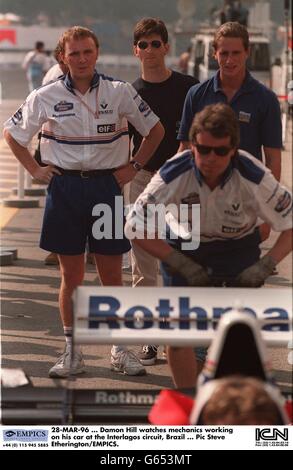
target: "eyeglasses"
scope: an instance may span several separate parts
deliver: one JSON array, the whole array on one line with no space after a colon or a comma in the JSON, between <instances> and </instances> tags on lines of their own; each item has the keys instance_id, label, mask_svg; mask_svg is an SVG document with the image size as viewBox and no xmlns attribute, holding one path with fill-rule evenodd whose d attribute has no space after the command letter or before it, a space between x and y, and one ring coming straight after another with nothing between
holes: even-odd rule
<instances>
[{"instance_id":1,"label":"eyeglasses","mask_svg":"<svg viewBox=\"0 0 293 470\"><path fill-rule=\"evenodd\" d=\"M193 143L193 144L199 153L199 154L203 155L207 155L211 153L212 149L216 155L219 156L223 157L227 155L232 148L232 147L223 146L219 146L213 147L215 146L210 146L202 145L197 143Z\"/></svg>"},{"instance_id":2,"label":"eyeglasses","mask_svg":"<svg viewBox=\"0 0 293 470\"><path fill-rule=\"evenodd\" d=\"M138 48L142 50L143 50L147 49L150 44L152 48L159 49L161 47L162 43L162 42L158 40L154 40L149 42L145 41L139 41L137 44Z\"/></svg>"}]
</instances>

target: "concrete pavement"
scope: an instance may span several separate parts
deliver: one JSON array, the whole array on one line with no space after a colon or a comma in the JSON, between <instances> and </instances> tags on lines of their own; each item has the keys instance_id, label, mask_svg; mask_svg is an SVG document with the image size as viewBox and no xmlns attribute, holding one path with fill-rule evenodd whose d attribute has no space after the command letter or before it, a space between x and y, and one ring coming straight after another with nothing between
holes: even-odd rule
<instances>
[{"instance_id":1,"label":"concrete pavement","mask_svg":"<svg viewBox=\"0 0 293 470\"><path fill-rule=\"evenodd\" d=\"M44 198L40 198L40 208L18 210L2 207L4 221L8 221L2 229L2 245L17 247L19 259L11 266L2 267L2 366L12 368L19 367L23 368L35 386L59 386L61 381L49 379L47 373L62 351L64 346L64 338L59 318L58 304L59 274L59 267L45 266L43 261L47 253L38 248L39 237L44 205ZM76 380L76 385L80 388L144 388L171 387L172 383L165 360L159 360L155 367L148 367L148 376L131 378L109 371L110 346L83 347L88 372ZM86 264L85 285L95 285L99 283L94 266ZM130 273L124 272L124 285L130 285L131 281Z\"/></svg>"}]
</instances>

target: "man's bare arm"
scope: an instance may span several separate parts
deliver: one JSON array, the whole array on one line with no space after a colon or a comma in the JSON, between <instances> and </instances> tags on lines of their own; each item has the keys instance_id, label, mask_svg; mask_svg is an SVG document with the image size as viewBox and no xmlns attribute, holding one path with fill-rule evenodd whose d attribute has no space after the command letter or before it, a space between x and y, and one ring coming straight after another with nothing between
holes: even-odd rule
<instances>
[{"instance_id":1,"label":"man's bare arm","mask_svg":"<svg viewBox=\"0 0 293 470\"><path fill-rule=\"evenodd\" d=\"M281 173L281 149L266 147L264 147L265 160L265 164L272 172L272 173L277 180L278 181L280 181Z\"/></svg>"},{"instance_id":2,"label":"man's bare arm","mask_svg":"<svg viewBox=\"0 0 293 470\"><path fill-rule=\"evenodd\" d=\"M145 165L154 153L158 147L164 136L165 132L164 128L160 122L157 122L153 128L149 132L148 136L144 137L138 150L133 159L142 165L141 166ZM118 182L120 186L122 186L133 179L137 172L130 163L123 166L115 171L114 175Z\"/></svg>"}]
</instances>

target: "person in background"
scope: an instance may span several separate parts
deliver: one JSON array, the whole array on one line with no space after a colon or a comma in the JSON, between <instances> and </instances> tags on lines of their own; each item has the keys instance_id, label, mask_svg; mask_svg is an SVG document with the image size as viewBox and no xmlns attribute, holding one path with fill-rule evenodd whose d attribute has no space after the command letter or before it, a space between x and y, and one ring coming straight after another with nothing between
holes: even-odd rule
<instances>
[{"instance_id":1,"label":"person in background","mask_svg":"<svg viewBox=\"0 0 293 470\"><path fill-rule=\"evenodd\" d=\"M190 57L191 50L191 46L189 46L185 52L184 52L180 55L178 63L178 67L179 71L183 74L187 74L188 72L188 64Z\"/></svg>"},{"instance_id":2,"label":"person in background","mask_svg":"<svg viewBox=\"0 0 293 470\"><path fill-rule=\"evenodd\" d=\"M48 59L44 47L44 43L41 41L37 41L35 44L35 49L27 53L24 59L22 66L26 73L30 92L42 85L42 81L44 76L48 69Z\"/></svg>"},{"instance_id":3,"label":"person in background","mask_svg":"<svg viewBox=\"0 0 293 470\"><path fill-rule=\"evenodd\" d=\"M42 81L42 85L45 85L51 82L56 80L64 75L68 74L68 69L67 65L63 62L62 57L60 44L58 43L55 49L53 54L54 58L57 63L53 64L47 72L44 77Z\"/></svg>"},{"instance_id":4,"label":"person in background","mask_svg":"<svg viewBox=\"0 0 293 470\"><path fill-rule=\"evenodd\" d=\"M246 67L246 62L249 55L249 37L247 29L242 25L236 22L228 22L219 27L215 33L213 45L214 49L214 55L219 65L219 70L212 78L191 88L186 97L178 138L180 142L179 152L190 147L188 135L195 114L200 111L207 105L215 103L228 103L236 114L240 127L240 149L245 150L258 159L262 161L262 150L264 153L265 163L279 182L281 171L282 126L279 102L275 94L270 90L251 76Z\"/></svg>"},{"instance_id":5,"label":"person in background","mask_svg":"<svg viewBox=\"0 0 293 470\"><path fill-rule=\"evenodd\" d=\"M155 172L176 152L178 144L177 138L184 101L188 90L199 81L194 78L171 70L166 64L166 57L169 51L168 32L165 23L158 18L143 18L135 26L133 36L133 53L139 60L141 64L141 76L132 84L142 98L158 116L165 129L165 135L159 146L151 158L142 168L138 168L137 174L130 183L130 203L134 203L150 181ZM147 253L138 246L134 245L131 252L132 270L132 286L157 286L158 263L156 259ZM143 365L151 365L155 363L157 358L157 345L143 345L137 356ZM134 127L130 124L130 134L133 144L133 156L137 151L143 138Z\"/></svg>"},{"instance_id":6,"label":"person in background","mask_svg":"<svg viewBox=\"0 0 293 470\"><path fill-rule=\"evenodd\" d=\"M220 102L229 104L234 111L240 124L240 148L248 152L262 162L264 153L265 164L272 172L276 179L280 181L281 169L282 127L280 106L276 95L269 89L252 77L246 67L246 63L249 56L249 35L246 27L236 22L229 22L222 25L216 30L213 43L214 55L219 65L219 69L216 75L204 82L191 88L186 98L178 138L181 142L179 148L179 152L189 148L191 144L188 139L189 132L194 115L207 105ZM270 232L267 224L261 224L259 228L260 238L262 242L268 238Z\"/></svg>"},{"instance_id":7,"label":"person in background","mask_svg":"<svg viewBox=\"0 0 293 470\"><path fill-rule=\"evenodd\" d=\"M276 95L270 90L251 76L246 67L246 62L249 56L249 35L246 27L236 22L229 22L220 26L215 33L213 45L215 57L219 65L219 70L214 76L206 81L191 88L186 97L178 138L180 142L179 152L189 148L191 144L188 137L190 128L195 114L200 111L207 105L220 102L229 104L234 111L240 124L240 148L248 152L258 159L262 161L262 150L264 153L265 163L279 182L281 169L282 129L280 106Z\"/></svg>"},{"instance_id":8,"label":"person in background","mask_svg":"<svg viewBox=\"0 0 293 470\"><path fill-rule=\"evenodd\" d=\"M241 24L247 27L248 23L249 12L248 9L243 6L241 1L237 0L225 0L223 8L220 12L220 20L221 24L232 21L232 22L236 21Z\"/></svg>"}]
</instances>

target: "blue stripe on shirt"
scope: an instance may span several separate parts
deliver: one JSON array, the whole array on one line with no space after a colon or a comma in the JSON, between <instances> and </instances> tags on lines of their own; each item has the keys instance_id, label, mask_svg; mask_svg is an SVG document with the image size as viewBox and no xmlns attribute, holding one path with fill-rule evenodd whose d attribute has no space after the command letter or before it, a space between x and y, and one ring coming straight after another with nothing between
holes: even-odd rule
<instances>
[{"instance_id":1,"label":"blue stripe on shirt","mask_svg":"<svg viewBox=\"0 0 293 470\"><path fill-rule=\"evenodd\" d=\"M262 180L266 172L262 169L260 167L247 157L243 155L238 155L234 160L233 162L234 168L238 170L242 177L254 183L259 184Z\"/></svg>"},{"instance_id":2,"label":"blue stripe on shirt","mask_svg":"<svg viewBox=\"0 0 293 470\"><path fill-rule=\"evenodd\" d=\"M176 158L169 160L163 165L159 171L160 176L166 184L168 184L175 179L180 175L193 168L194 163L193 162L193 154L189 151L185 151L184 153Z\"/></svg>"}]
</instances>

